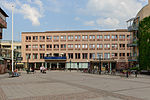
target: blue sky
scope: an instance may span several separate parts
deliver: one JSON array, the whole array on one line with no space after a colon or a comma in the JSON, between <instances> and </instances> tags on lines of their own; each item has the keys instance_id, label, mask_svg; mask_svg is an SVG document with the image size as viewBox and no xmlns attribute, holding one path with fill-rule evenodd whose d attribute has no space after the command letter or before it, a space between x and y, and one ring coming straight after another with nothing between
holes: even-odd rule
<instances>
[{"instance_id":1,"label":"blue sky","mask_svg":"<svg viewBox=\"0 0 150 100\"><path fill-rule=\"evenodd\" d=\"M19 41L21 40L21 32L39 32L61 30L108 30L113 29L126 28L126 21L131 18L136 16L137 12L145 5L147 4L147 0L0 0L0 7L10 16L7 18L8 28L4 30L3 35L3 40L11 40L11 31L12 9L12 5L14 5L14 40Z\"/></svg>"}]
</instances>

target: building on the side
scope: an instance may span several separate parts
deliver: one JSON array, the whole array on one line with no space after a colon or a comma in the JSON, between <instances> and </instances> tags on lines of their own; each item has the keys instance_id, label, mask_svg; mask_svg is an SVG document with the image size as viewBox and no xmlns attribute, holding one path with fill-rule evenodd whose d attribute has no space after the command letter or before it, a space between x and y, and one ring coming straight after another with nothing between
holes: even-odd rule
<instances>
[{"instance_id":1,"label":"building on the side","mask_svg":"<svg viewBox=\"0 0 150 100\"><path fill-rule=\"evenodd\" d=\"M0 49L1 47L0 52L1 50L0 55L2 55L3 60L5 60L7 68L10 70L11 70L11 66L12 54L12 41L10 40L1 40L0 43ZM17 67L23 67L23 62L22 64L20 60L17 60L21 58L21 42L17 41L14 41L13 44L14 58L15 67L19 68Z\"/></svg>"},{"instance_id":2,"label":"building on the side","mask_svg":"<svg viewBox=\"0 0 150 100\"><path fill-rule=\"evenodd\" d=\"M8 15L2 10L0 6L0 41L2 39L2 33L3 33L3 30L4 28L7 28L7 22L6 22L6 17L8 17ZM5 63L6 61L3 59L2 55L0 54L0 73L4 73L6 69L6 63ZM1 48L0 48L0 52L1 52ZM1 47L1 46L0 46Z\"/></svg>"},{"instance_id":3,"label":"building on the side","mask_svg":"<svg viewBox=\"0 0 150 100\"><path fill-rule=\"evenodd\" d=\"M114 69L127 68L128 66L128 56L130 56L130 47L127 47L128 41L130 41L130 32L124 29L120 30L108 30L104 31L95 30L91 30L69 31L57 31L35 32L22 32L22 53L23 61L21 62L25 63L26 68L27 67L34 67L38 69L43 64L46 68L51 69L87 69L89 66L98 67L99 62L104 70L105 66L111 70ZM98 59L101 58L100 60Z\"/></svg>"},{"instance_id":4,"label":"building on the side","mask_svg":"<svg viewBox=\"0 0 150 100\"><path fill-rule=\"evenodd\" d=\"M139 30L138 32L139 29L138 29L140 21L144 19L145 17L149 17L150 15L150 0L148 0L148 4L141 9L137 14L136 17L132 18L127 21L128 27L128 31L132 33L131 36L131 40L128 44L129 47L131 47L131 56L127 59L129 59L130 65L132 67L139 66L139 49L138 45L139 37L138 38L139 34Z\"/></svg>"}]
</instances>

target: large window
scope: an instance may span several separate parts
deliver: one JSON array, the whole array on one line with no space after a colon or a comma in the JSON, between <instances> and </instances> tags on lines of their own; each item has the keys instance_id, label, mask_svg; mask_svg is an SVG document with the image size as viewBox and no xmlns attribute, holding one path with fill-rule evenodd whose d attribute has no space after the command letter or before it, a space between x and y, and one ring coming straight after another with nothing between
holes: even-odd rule
<instances>
[{"instance_id":1,"label":"large window","mask_svg":"<svg viewBox=\"0 0 150 100\"><path fill-rule=\"evenodd\" d=\"M73 48L73 44L68 44L68 48Z\"/></svg>"},{"instance_id":2,"label":"large window","mask_svg":"<svg viewBox=\"0 0 150 100\"><path fill-rule=\"evenodd\" d=\"M117 39L117 35L112 35L112 39Z\"/></svg>"},{"instance_id":3,"label":"large window","mask_svg":"<svg viewBox=\"0 0 150 100\"><path fill-rule=\"evenodd\" d=\"M66 44L61 44L61 48L64 49L62 48L66 48Z\"/></svg>"},{"instance_id":4,"label":"large window","mask_svg":"<svg viewBox=\"0 0 150 100\"><path fill-rule=\"evenodd\" d=\"M97 39L103 39L103 36L101 35L97 35Z\"/></svg>"},{"instance_id":5,"label":"large window","mask_svg":"<svg viewBox=\"0 0 150 100\"><path fill-rule=\"evenodd\" d=\"M29 41L27 40L31 40L31 36L26 36L26 40Z\"/></svg>"},{"instance_id":6,"label":"large window","mask_svg":"<svg viewBox=\"0 0 150 100\"><path fill-rule=\"evenodd\" d=\"M38 59L38 54L37 53L33 53L33 59Z\"/></svg>"},{"instance_id":7,"label":"large window","mask_svg":"<svg viewBox=\"0 0 150 100\"><path fill-rule=\"evenodd\" d=\"M106 35L105 34L104 39L110 39L110 35Z\"/></svg>"},{"instance_id":8,"label":"large window","mask_svg":"<svg viewBox=\"0 0 150 100\"><path fill-rule=\"evenodd\" d=\"M46 36L47 41L48 40L52 40L52 36Z\"/></svg>"},{"instance_id":9,"label":"large window","mask_svg":"<svg viewBox=\"0 0 150 100\"><path fill-rule=\"evenodd\" d=\"M90 34L89 39L95 39L95 35L91 35Z\"/></svg>"},{"instance_id":10,"label":"large window","mask_svg":"<svg viewBox=\"0 0 150 100\"><path fill-rule=\"evenodd\" d=\"M40 59L44 59L44 55L46 55L44 53L40 53Z\"/></svg>"},{"instance_id":11,"label":"large window","mask_svg":"<svg viewBox=\"0 0 150 100\"><path fill-rule=\"evenodd\" d=\"M75 53L75 59L80 59L81 57L80 58L80 53Z\"/></svg>"},{"instance_id":12,"label":"large window","mask_svg":"<svg viewBox=\"0 0 150 100\"><path fill-rule=\"evenodd\" d=\"M40 40L45 40L45 36L40 36Z\"/></svg>"},{"instance_id":13,"label":"large window","mask_svg":"<svg viewBox=\"0 0 150 100\"><path fill-rule=\"evenodd\" d=\"M75 44L75 48L81 49L79 48L81 47L80 44Z\"/></svg>"},{"instance_id":14,"label":"large window","mask_svg":"<svg viewBox=\"0 0 150 100\"><path fill-rule=\"evenodd\" d=\"M40 49L44 49L45 48L45 44L41 44L40 47Z\"/></svg>"},{"instance_id":15,"label":"large window","mask_svg":"<svg viewBox=\"0 0 150 100\"><path fill-rule=\"evenodd\" d=\"M73 40L73 35L69 35L68 38L68 40Z\"/></svg>"},{"instance_id":16,"label":"large window","mask_svg":"<svg viewBox=\"0 0 150 100\"><path fill-rule=\"evenodd\" d=\"M31 59L31 54L29 53L26 54L26 59Z\"/></svg>"},{"instance_id":17,"label":"large window","mask_svg":"<svg viewBox=\"0 0 150 100\"><path fill-rule=\"evenodd\" d=\"M59 40L59 36L54 36L54 40Z\"/></svg>"},{"instance_id":18,"label":"large window","mask_svg":"<svg viewBox=\"0 0 150 100\"><path fill-rule=\"evenodd\" d=\"M26 49L31 49L31 45L26 45Z\"/></svg>"},{"instance_id":19,"label":"large window","mask_svg":"<svg viewBox=\"0 0 150 100\"><path fill-rule=\"evenodd\" d=\"M75 35L75 39L78 40L82 39L81 38L81 36L79 35Z\"/></svg>"},{"instance_id":20,"label":"large window","mask_svg":"<svg viewBox=\"0 0 150 100\"><path fill-rule=\"evenodd\" d=\"M112 44L112 48L118 48L118 45L116 44Z\"/></svg>"},{"instance_id":21,"label":"large window","mask_svg":"<svg viewBox=\"0 0 150 100\"><path fill-rule=\"evenodd\" d=\"M38 40L38 36L33 36L33 40Z\"/></svg>"},{"instance_id":22,"label":"large window","mask_svg":"<svg viewBox=\"0 0 150 100\"><path fill-rule=\"evenodd\" d=\"M90 46L89 47L93 49L95 49L95 44L90 44Z\"/></svg>"},{"instance_id":23,"label":"large window","mask_svg":"<svg viewBox=\"0 0 150 100\"><path fill-rule=\"evenodd\" d=\"M87 49L88 48L88 44L82 44L82 48L85 49Z\"/></svg>"},{"instance_id":24,"label":"large window","mask_svg":"<svg viewBox=\"0 0 150 100\"><path fill-rule=\"evenodd\" d=\"M97 53L97 58L103 58L103 53Z\"/></svg>"},{"instance_id":25,"label":"large window","mask_svg":"<svg viewBox=\"0 0 150 100\"><path fill-rule=\"evenodd\" d=\"M59 44L54 44L54 48L57 49L59 48Z\"/></svg>"},{"instance_id":26,"label":"large window","mask_svg":"<svg viewBox=\"0 0 150 100\"><path fill-rule=\"evenodd\" d=\"M66 40L66 36L64 34L62 37L61 35L61 40Z\"/></svg>"},{"instance_id":27,"label":"large window","mask_svg":"<svg viewBox=\"0 0 150 100\"><path fill-rule=\"evenodd\" d=\"M82 53L82 59L88 59L88 53Z\"/></svg>"},{"instance_id":28,"label":"large window","mask_svg":"<svg viewBox=\"0 0 150 100\"><path fill-rule=\"evenodd\" d=\"M121 39L125 39L125 35L120 35L119 38Z\"/></svg>"},{"instance_id":29,"label":"large window","mask_svg":"<svg viewBox=\"0 0 150 100\"><path fill-rule=\"evenodd\" d=\"M33 46L32 44L33 49L38 49L38 44L34 44Z\"/></svg>"},{"instance_id":30,"label":"large window","mask_svg":"<svg viewBox=\"0 0 150 100\"><path fill-rule=\"evenodd\" d=\"M73 59L73 53L68 53L68 59Z\"/></svg>"},{"instance_id":31,"label":"large window","mask_svg":"<svg viewBox=\"0 0 150 100\"><path fill-rule=\"evenodd\" d=\"M110 44L106 44L105 43L104 48L110 48Z\"/></svg>"},{"instance_id":32,"label":"large window","mask_svg":"<svg viewBox=\"0 0 150 100\"><path fill-rule=\"evenodd\" d=\"M47 44L47 48L52 48L52 44Z\"/></svg>"},{"instance_id":33,"label":"large window","mask_svg":"<svg viewBox=\"0 0 150 100\"><path fill-rule=\"evenodd\" d=\"M95 57L95 53L90 53L90 59L94 59Z\"/></svg>"},{"instance_id":34,"label":"large window","mask_svg":"<svg viewBox=\"0 0 150 100\"><path fill-rule=\"evenodd\" d=\"M104 53L104 58L106 59L110 58L110 53Z\"/></svg>"},{"instance_id":35,"label":"large window","mask_svg":"<svg viewBox=\"0 0 150 100\"><path fill-rule=\"evenodd\" d=\"M83 40L88 39L88 36L87 35L83 35L82 38Z\"/></svg>"},{"instance_id":36,"label":"large window","mask_svg":"<svg viewBox=\"0 0 150 100\"><path fill-rule=\"evenodd\" d=\"M103 44L97 44L97 48L101 48L102 49L103 48Z\"/></svg>"}]
</instances>

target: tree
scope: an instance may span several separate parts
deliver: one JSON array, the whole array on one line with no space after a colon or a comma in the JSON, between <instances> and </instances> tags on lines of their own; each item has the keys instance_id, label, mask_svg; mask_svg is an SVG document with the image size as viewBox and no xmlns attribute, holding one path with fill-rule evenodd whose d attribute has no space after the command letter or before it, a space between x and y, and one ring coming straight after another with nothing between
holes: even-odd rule
<instances>
[{"instance_id":1,"label":"tree","mask_svg":"<svg viewBox=\"0 0 150 100\"><path fill-rule=\"evenodd\" d=\"M147 17L143 19L139 24L139 45L138 43L139 49L139 59L140 69L142 69L146 70L150 69L150 17Z\"/></svg>"}]
</instances>

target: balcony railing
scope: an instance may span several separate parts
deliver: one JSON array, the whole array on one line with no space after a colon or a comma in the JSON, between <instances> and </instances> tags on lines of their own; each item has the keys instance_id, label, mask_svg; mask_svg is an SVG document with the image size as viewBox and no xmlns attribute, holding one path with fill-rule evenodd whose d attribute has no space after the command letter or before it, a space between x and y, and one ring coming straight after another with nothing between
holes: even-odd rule
<instances>
[{"instance_id":1,"label":"balcony railing","mask_svg":"<svg viewBox=\"0 0 150 100\"><path fill-rule=\"evenodd\" d=\"M138 56L133 55L135 56L130 56L128 57L128 61L136 61L134 62L138 61Z\"/></svg>"}]
</instances>

